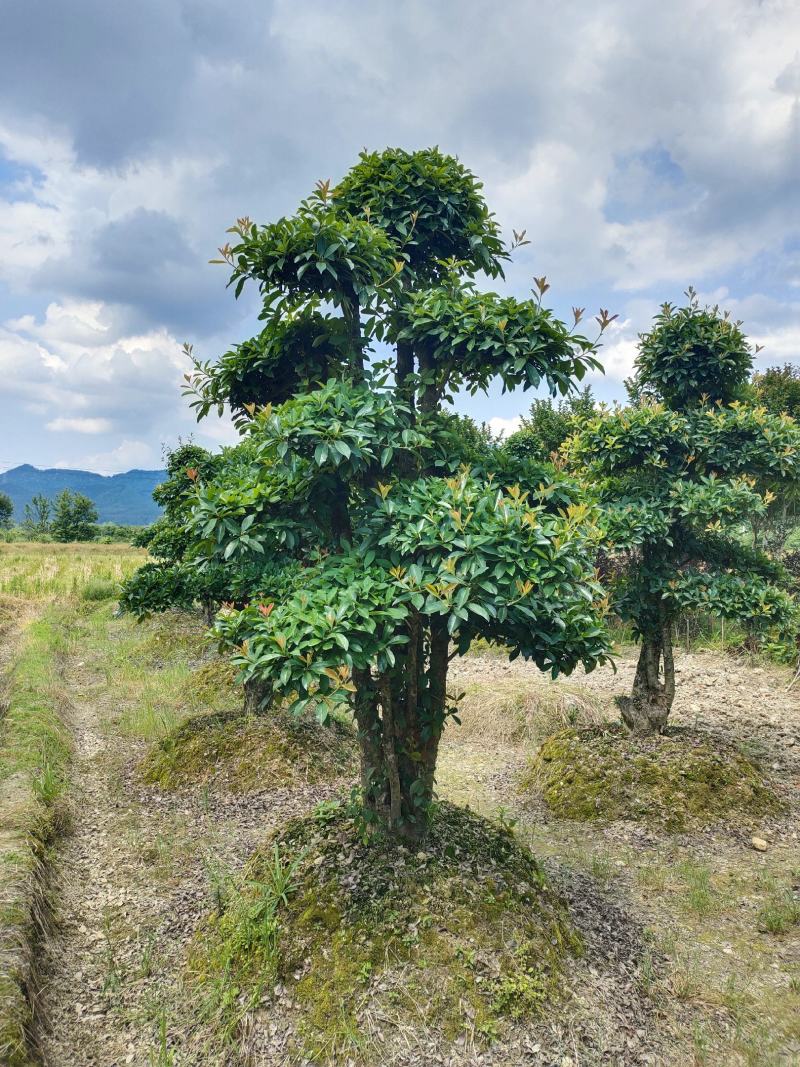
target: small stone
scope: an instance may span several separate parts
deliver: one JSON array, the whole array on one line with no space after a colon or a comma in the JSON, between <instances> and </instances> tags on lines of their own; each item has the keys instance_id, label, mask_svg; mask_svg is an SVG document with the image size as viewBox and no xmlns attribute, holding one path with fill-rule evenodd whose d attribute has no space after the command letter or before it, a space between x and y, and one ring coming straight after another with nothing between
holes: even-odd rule
<instances>
[{"instance_id":1,"label":"small stone","mask_svg":"<svg viewBox=\"0 0 800 1067\"><path fill-rule=\"evenodd\" d=\"M754 836L751 840L752 847L756 850L762 852L766 852L768 849L768 845L767 841L760 837Z\"/></svg>"}]
</instances>

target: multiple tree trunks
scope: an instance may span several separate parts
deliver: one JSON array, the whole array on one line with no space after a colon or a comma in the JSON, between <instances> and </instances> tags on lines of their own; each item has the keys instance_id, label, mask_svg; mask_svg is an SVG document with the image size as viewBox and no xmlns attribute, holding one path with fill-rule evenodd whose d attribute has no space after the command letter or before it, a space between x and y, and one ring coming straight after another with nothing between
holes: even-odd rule
<instances>
[{"instance_id":1,"label":"multiple tree trunks","mask_svg":"<svg viewBox=\"0 0 800 1067\"><path fill-rule=\"evenodd\" d=\"M643 636L631 696L619 698L618 702L624 723L635 735L646 736L661 733L666 725L675 696L675 675L670 622L662 618L659 632Z\"/></svg>"},{"instance_id":2,"label":"multiple tree trunks","mask_svg":"<svg viewBox=\"0 0 800 1067\"><path fill-rule=\"evenodd\" d=\"M445 623L424 624L416 613L408 622L410 640L391 671L380 674L365 670L354 671L353 679L356 686L355 709L361 760L361 789L368 812L399 836L410 841L417 841L424 837L428 807L432 798L438 749L446 714L446 685L449 643Z\"/></svg>"}]
</instances>

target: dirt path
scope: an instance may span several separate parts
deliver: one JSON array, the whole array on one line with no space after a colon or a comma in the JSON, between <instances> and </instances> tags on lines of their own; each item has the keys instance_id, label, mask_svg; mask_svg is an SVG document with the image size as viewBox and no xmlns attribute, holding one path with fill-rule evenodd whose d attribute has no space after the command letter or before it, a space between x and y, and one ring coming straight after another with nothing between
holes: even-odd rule
<instances>
[{"instance_id":1,"label":"dirt path","mask_svg":"<svg viewBox=\"0 0 800 1067\"><path fill-rule=\"evenodd\" d=\"M43 981L48 1027L42 1041L46 1063L51 1065L76 1063L97 1064L135 1062L136 1045L106 1026L109 984L112 978L109 918L119 909L126 910L126 888L114 884L113 873L123 857L119 834L120 799L108 773L127 756L124 746L101 732L98 709L106 678L74 663L68 668L65 679L71 695L68 725L73 736L74 752L70 797L73 822L73 830L60 849L58 860L58 935L49 943L44 962Z\"/></svg>"},{"instance_id":2,"label":"dirt path","mask_svg":"<svg viewBox=\"0 0 800 1067\"><path fill-rule=\"evenodd\" d=\"M167 794L141 785L136 766L149 746L119 730L125 704L119 700L114 667L105 668L99 651L90 649L68 665L65 677L71 700L68 725L75 741L71 788L72 829L59 850L56 863L57 933L46 947L42 964L44 1009L48 1023L42 1042L46 1067L105 1067L217 1063L200 1051L197 1058L175 1057L172 1048L186 1021L176 1016L176 994L185 960L186 946L200 918L212 909L219 884L241 866L271 827L310 807L329 793L318 788L266 790L240 798L229 795Z\"/></svg>"},{"instance_id":3,"label":"dirt path","mask_svg":"<svg viewBox=\"0 0 800 1067\"><path fill-rule=\"evenodd\" d=\"M57 853L58 933L45 949L43 998L50 1025L43 1039L47 1067L184 1067L227 1063L226 1054L212 1053L192 1025L180 990L189 944L202 918L214 909L216 893L274 827L332 793L318 787L267 789L241 797L199 789L172 794L142 785L136 766L149 745L128 732L125 719L142 694L126 686L125 656L136 652L136 641L124 623L108 622L100 633L87 630L66 670L75 751L71 787L73 830ZM626 823L600 828L556 821L540 808L520 808L514 776L534 747L530 734L522 741L507 726L508 702L517 694L542 731L553 728L573 698L609 709L612 695L626 689L633 666L623 658L617 676L608 670L550 685L535 669L478 655L458 664L453 684L503 698L480 729L466 716L462 734L454 732L442 748L441 786L444 796L488 812L507 807L519 817L519 831L549 863L553 877L567 895L579 889L572 910L594 912L599 950L607 951L605 898L652 927L656 951L670 960L657 977L665 996L657 1009L665 1027L674 1031L674 1057L653 1054L653 1036L645 1024L625 1034L630 1056L614 1063L786 1065L795 1062L779 1055L795 1009L786 985L800 974L800 949L794 933L775 940L757 930L756 913L771 889L800 867L796 825L787 820L766 827L771 847L765 856L754 854L743 831L663 837ZM680 657L681 691L676 709L677 719L724 733L759 749L776 775L795 788L800 752L800 693L785 694L786 674L706 654ZM268 1040L269 1056L257 1064L281 1062L280 1034ZM561 702L555 718L541 710L556 691ZM703 900L689 878L708 871ZM732 1044L720 1052L718 1032L730 1029ZM778 1052L773 1055L769 1031L781 1027ZM116 641L126 654L113 660L107 652ZM707 1034L703 1028L709 1012L715 1022Z\"/></svg>"}]
</instances>

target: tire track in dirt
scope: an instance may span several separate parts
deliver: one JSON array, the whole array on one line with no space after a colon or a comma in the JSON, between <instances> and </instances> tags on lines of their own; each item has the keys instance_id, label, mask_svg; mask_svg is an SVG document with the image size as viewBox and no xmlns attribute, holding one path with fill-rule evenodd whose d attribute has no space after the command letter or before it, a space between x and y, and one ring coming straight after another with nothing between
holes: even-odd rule
<instances>
[{"instance_id":1,"label":"tire track in dirt","mask_svg":"<svg viewBox=\"0 0 800 1067\"><path fill-rule=\"evenodd\" d=\"M71 789L72 831L59 850L56 862L57 932L43 952L43 997L48 1023L42 1042L46 1067L95 1067L205 1065L227 1062L203 1051L202 1041L187 1040L190 1013L178 1014L183 998L180 987L188 943L214 905L215 879L238 870L272 828L333 794L332 787L273 788L242 796L208 793L165 793L141 783L137 767L149 744L121 734L113 666L106 671L99 655L86 652L81 662L76 655L64 671L71 702L68 722L74 745ZM106 636L120 637L111 621Z\"/></svg>"}]
</instances>

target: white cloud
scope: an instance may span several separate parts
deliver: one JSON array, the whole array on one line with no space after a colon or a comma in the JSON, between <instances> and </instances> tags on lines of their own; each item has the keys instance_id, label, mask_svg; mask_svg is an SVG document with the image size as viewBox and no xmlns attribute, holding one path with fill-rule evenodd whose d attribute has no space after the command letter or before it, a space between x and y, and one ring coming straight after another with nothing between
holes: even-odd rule
<instances>
[{"instance_id":1,"label":"white cloud","mask_svg":"<svg viewBox=\"0 0 800 1067\"><path fill-rule=\"evenodd\" d=\"M157 469L161 467L161 458L159 452L145 441L125 439L116 447L106 452L85 455L70 463L60 463L59 466L67 466L90 470L103 474L112 474L124 472L135 468L142 469Z\"/></svg>"},{"instance_id":2,"label":"white cloud","mask_svg":"<svg viewBox=\"0 0 800 1067\"><path fill-rule=\"evenodd\" d=\"M194 417L180 394L184 374L191 366L176 338L162 328L141 334L127 334L125 316L97 302L50 304L41 318L23 316L0 325L0 379L5 383L0 400L0 423L10 425L13 419L45 426L47 430L64 436L75 435L68 460L62 453L59 463L106 471L124 469L124 465L159 466L161 443L175 444L177 438L197 432ZM200 427L196 437L214 447L221 443L232 443L237 437L228 419L213 419ZM83 456L80 439L88 434L100 438L110 446Z\"/></svg>"},{"instance_id":3,"label":"white cloud","mask_svg":"<svg viewBox=\"0 0 800 1067\"><path fill-rule=\"evenodd\" d=\"M521 428L522 422L521 416L513 416L509 418L499 417L496 416L489 419L488 424L490 430L494 436L502 436L507 437Z\"/></svg>"},{"instance_id":4,"label":"white cloud","mask_svg":"<svg viewBox=\"0 0 800 1067\"><path fill-rule=\"evenodd\" d=\"M109 432L113 428L110 420L98 417L75 418L57 417L46 424L46 429L56 432L72 432L91 435Z\"/></svg>"},{"instance_id":5,"label":"white cloud","mask_svg":"<svg viewBox=\"0 0 800 1067\"><path fill-rule=\"evenodd\" d=\"M35 427L58 425L78 455L86 428L113 423L114 442L98 441L97 459L105 463L120 440L149 447L195 428L180 396L183 332L208 357L243 335L248 296L235 306L206 262L236 214L266 221L292 208L318 177L339 176L363 146L441 144L482 177L488 202L505 229L526 227L531 241L509 269L509 288L526 293L532 273L549 275L555 299L622 312L600 351L610 390L632 373L637 331L648 327L658 297L674 298L688 283L735 294L746 327L772 361L797 358L797 309L780 295L800 283L798 174L800 170L800 5L784 0L713 0L662 5L626 0L542 6L516 0L494 7L481 0L364 5L355 0L189 5L170 0L151 4L146 18L132 5L105 5L103 17L83 0L64 13L50 0L50 33L57 36L68 17L80 21L82 34L63 33L63 48L52 49L33 27L33 8L14 4L0 51L0 298L12 293L8 321L0 329L0 372L6 404ZM228 422L210 423L198 435L216 443L236 440ZM20 55L14 38L34 42Z\"/></svg>"}]
</instances>

